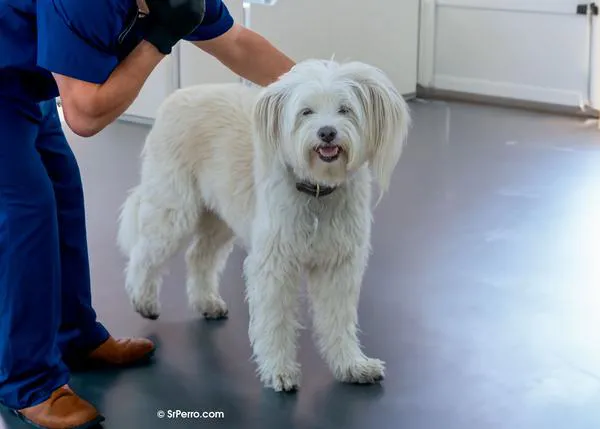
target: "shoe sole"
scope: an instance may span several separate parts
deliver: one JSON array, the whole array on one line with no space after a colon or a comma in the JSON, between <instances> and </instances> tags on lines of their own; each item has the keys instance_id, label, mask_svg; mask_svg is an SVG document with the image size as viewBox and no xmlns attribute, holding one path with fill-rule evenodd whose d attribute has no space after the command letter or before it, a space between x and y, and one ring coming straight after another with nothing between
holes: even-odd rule
<instances>
[{"instance_id":1,"label":"shoe sole","mask_svg":"<svg viewBox=\"0 0 600 429\"><path fill-rule=\"evenodd\" d=\"M92 420L83 424L78 426L71 427L68 429L92 429L96 428L105 420L104 416L100 415ZM21 420L37 428L42 429L51 429L45 426L42 426L30 420L17 410L12 410L13 413Z\"/></svg>"}]
</instances>

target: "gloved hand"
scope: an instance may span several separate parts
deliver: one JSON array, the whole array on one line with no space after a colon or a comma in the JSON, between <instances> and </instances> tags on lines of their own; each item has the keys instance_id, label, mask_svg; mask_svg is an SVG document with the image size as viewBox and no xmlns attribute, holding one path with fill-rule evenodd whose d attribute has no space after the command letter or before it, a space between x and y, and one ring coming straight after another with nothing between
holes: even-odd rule
<instances>
[{"instance_id":1,"label":"gloved hand","mask_svg":"<svg viewBox=\"0 0 600 429\"><path fill-rule=\"evenodd\" d=\"M188 35L202 22L205 12L205 0L145 0L149 10L147 18L149 21L149 27L144 39L153 45L162 53L166 55L170 54L173 46L184 37Z\"/></svg>"}]
</instances>

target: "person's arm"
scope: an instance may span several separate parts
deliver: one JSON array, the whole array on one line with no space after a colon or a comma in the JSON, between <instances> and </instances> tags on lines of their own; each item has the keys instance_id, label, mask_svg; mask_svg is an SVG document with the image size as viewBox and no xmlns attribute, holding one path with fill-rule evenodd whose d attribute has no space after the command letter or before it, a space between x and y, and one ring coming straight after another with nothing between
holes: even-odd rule
<instances>
[{"instance_id":1,"label":"person's arm","mask_svg":"<svg viewBox=\"0 0 600 429\"><path fill-rule=\"evenodd\" d=\"M220 36L213 39L200 41L192 41L195 45L213 56L235 73L244 78L249 80L258 85L265 86L273 82L293 67L295 62L280 51L264 38L255 32L235 23L230 30Z\"/></svg>"},{"instance_id":2,"label":"person's arm","mask_svg":"<svg viewBox=\"0 0 600 429\"><path fill-rule=\"evenodd\" d=\"M146 41L142 41L129 55L125 60L118 65L105 82L101 84L91 83L56 73L53 73L59 89L65 120L70 129L79 136L88 137L95 135L125 112L137 97L146 80L165 55L159 52L153 45Z\"/></svg>"},{"instance_id":3,"label":"person's arm","mask_svg":"<svg viewBox=\"0 0 600 429\"><path fill-rule=\"evenodd\" d=\"M146 80L164 56L169 54L176 43L195 29L203 19L205 0L145 0L149 10L148 21L143 41L121 62L114 45L127 24L120 2L106 1L60 0L37 0L37 30L39 41L37 48L37 65L51 72L54 76L63 105L63 112L68 125L75 133L87 137L94 135L113 121L129 107L138 95Z\"/></svg>"}]
</instances>

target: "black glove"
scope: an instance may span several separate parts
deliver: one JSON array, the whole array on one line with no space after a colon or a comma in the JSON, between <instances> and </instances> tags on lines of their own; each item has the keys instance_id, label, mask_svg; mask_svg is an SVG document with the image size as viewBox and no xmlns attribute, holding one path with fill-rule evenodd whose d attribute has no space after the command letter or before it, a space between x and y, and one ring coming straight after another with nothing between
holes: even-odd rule
<instances>
[{"instance_id":1,"label":"black glove","mask_svg":"<svg viewBox=\"0 0 600 429\"><path fill-rule=\"evenodd\" d=\"M149 26L145 38L150 43L156 47L160 52L166 55L170 54L173 46L180 40L194 31L194 30L203 20L205 13L205 0L145 0L149 10L147 18L149 21Z\"/></svg>"}]
</instances>

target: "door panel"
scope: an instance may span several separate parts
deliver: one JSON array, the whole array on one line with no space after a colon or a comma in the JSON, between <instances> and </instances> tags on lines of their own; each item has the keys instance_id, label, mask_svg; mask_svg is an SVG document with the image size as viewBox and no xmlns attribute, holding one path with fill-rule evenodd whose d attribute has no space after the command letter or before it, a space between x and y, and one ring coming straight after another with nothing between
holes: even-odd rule
<instances>
[{"instance_id":1,"label":"door panel","mask_svg":"<svg viewBox=\"0 0 600 429\"><path fill-rule=\"evenodd\" d=\"M422 35L424 42L421 47L420 58L420 84L429 88L454 91L569 106L578 106L590 103L591 99L591 30L590 22L594 23L597 18L577 14L578 1L572 0L436 0L423 0Z\"/></svg>"}]
</instances>

